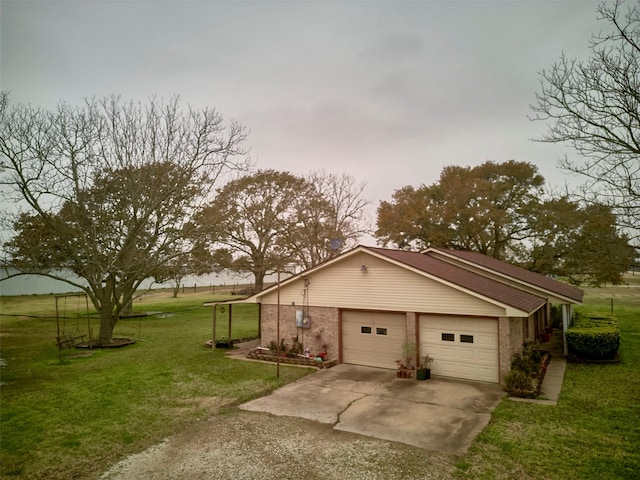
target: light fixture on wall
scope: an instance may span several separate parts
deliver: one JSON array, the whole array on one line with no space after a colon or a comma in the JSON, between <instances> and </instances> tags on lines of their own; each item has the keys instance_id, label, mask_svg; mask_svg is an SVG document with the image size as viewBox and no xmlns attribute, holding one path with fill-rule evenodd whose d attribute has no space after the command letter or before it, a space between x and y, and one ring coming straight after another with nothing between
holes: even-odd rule
<instances>
[{"instance_id":1,"label":"light fixture on wall","mask_svg":"<svg viewBox=\"0 0 640 480\"><path fill-rule=\"evenodd\" d=\"M367 266L363 264L360 269L362 273L366 273L368 270L367 271Z\"/></svg>"}]
</instances>

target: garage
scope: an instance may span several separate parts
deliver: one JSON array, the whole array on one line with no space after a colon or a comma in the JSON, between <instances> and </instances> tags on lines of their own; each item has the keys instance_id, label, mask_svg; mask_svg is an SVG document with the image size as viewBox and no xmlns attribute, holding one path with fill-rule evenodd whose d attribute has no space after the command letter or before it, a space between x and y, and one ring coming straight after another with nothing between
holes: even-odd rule
<instances>
[{"instance_id":1,"label":"garage","mask_svg":"<svg viewBox=\"0 0 640 480\"><path fill-rule=\"evenodd\" d=\"M406 339L406 317L405 313L386 312L342 311L342 359L344 363L392 369L397 368L396 360L400 359L402 355L402 346Z\"/></svg>"},{"instance_id":2,"label":"garage","mask_svg":"<svg viewBox=\"0 0 640 480\"><path fill-rule=\"evenodd\" d=\"M304 346L314 353L324 345L330 359L343 363L396 370L405 340L415 344L420 355L429 354L436 359L431 366L433 375L438 376L499 383L510 370L512 353L522 350L522 344L536 340L534 329L525 327L535 321L546 327L550 321L550 304L563 305L563 324L568 327L573 305L582 302L583 291L545 276L479 253L430 247L422 252L373 247L358 246L243 300L260 304L260 335L263 348L278 338L291 339L301 335ZM302 329L294 320L302 305L311 321Z\"/></svg>"},{"instance_id":3,"label":"garage","mask_svg":"<svg viewBox=\"0 0 640 480\"><path fill-rule=\"evenodd\" d=\"M419 320L420 350L430 355L434 360L431 368L434 375L492 382L499 382L498 323L497 318L452 317L450 316L420 315Z\"/></svg>"}]
</instances>

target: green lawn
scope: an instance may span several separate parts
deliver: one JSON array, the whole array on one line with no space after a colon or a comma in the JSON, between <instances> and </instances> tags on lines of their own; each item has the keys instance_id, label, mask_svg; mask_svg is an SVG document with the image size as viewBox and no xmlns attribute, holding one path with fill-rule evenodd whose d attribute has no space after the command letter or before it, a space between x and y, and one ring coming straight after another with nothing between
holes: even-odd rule
<instances>
[{"instance_id":1,"label":"green lawn","mask_svg":"<svg viewBox=\"0 0 640 480\"><path fill-rule=\"evenodd\" d=\"M578 308L588 311L611 312L611 302L622 333L621 363L602 365L568 364L562 391L557 406L549 406L503 400L496 409L489 425L479 436L467 455L457 463L457 476L461 478L480 479L550 479L566 480L635 479L640 478L640 289L637 279L632 278L630 286L587 290L584 304Z\"/></svg>"},{"instance_id":2,"label":"green lawn","mask_svg":"<svg viewBox=\"0 0 640 480\"><path fill-rule=\"evenodd\" d=\"M212 309L201 304L221 298L203 294L186 294L174 299L166 294L150 294L135 302L134 311L161 312L149 316L122 320L116 327L115 336L135 337L137 344L117 350L97 350L88 358L69 358L74 351L66 349L60 363L56 346L55 300L52 296L0 297L0 356L6 364L1 367L0 478L94 478L126 455L143 450L194 422L303 376L311 370L281 366L281 379L275 377L275 366L227 359L222 351L204 348L205 341L211 338ZM634 277L632 286L588 289L582 309L609 312L612 304L622 332L621 363L613 365L568 365L558 406L547 406L503 400L495 410L491 422L464 456L450 456L458 477L469 479L637 479L640 473L640 280ZM258 335L255 305L234 305L232 338ZM64 307L67 331L86 331L86 316L74 297ZM218 314L218 336L226 335L228 308ZM407 463L405 471L410 478L412 467ZM97 332L97 320L91 316L93 327Z\"/></svg>"},{"instance_id":3,"label":"green lawn","mask_svg":"<svg viewBox=\"0 0 640 480\"><path fill-rule=\"evenodd\" d=\"M59 362L55 340L56 332L55 301L53 296L0 297L1 331L0 356L6 364L1 368L1 452L0 478L39 478L62 479L95 477L122 457L150 446L198 419L222 411L227 407L263 394L309 373L308 369L281 367L278 380L274 366L227 359L219 348L214 352L203 345L212 335L212 307L202 307L203 302L219 299L210 295L186 294L174 299L167 295L149 295L136 302L134 311L161 312L150 316L120 320L113 335L138 339L136 345L114 350L95 350L89 358L69 358L76 350L63 350L63 362ZM258 329L256 305L234 305L232 338L256 336ZM67 331L87 333L84 303L80 309L76 298L69 299L65 310ZM227 322L224 314L219 313L218 336L226 335ZM97 322L92 315L93 327L97 333Z\"/></svg>"}]
</instances>

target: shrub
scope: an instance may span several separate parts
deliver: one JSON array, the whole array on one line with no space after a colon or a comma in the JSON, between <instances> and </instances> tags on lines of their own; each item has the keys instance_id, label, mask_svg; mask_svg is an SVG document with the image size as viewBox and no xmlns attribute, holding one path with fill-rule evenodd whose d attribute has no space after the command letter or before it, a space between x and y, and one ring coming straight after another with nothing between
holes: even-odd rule
<instances>
[{"instance_id":1,"label":"shrub","mask_svg":"<svg viewBox=\"0 0 640 480\"><path fill-rule=\"evenodd\" d=\"M617 354L620 344L620 330L616 327L610 327L590 328L574 328L567 330L566 336L570 355L575 355L581 358L592 359L613 359Z\"/></svg>"},{"instance_id":2,"label":"shrub","mask_svg":"<svg viewBox=\"0 0 640 480\"><path fill-rule=\"evenodd\" d=\"M511 395L521 397L530 395L534 388L534 379L531 375L524 371L516 369L512 369L504 376L504 389Z\"/></svg>"},{"instance_id":3,"label":"shrub","mask_svg":"<svg viewBox=\"0 0 640 480\"><path fill-rule=\"evenodd\" d=\"M576 316L575 322L575 326L567 330L566 335L569 353L580 358L598 360L605 360L614 359L617 355L620 344L620 331L613 315L605 315L584 313Z\"/></svg>"},{"instance_id":4,"label":"shrub","mask_svg":"<svg viewBox=\"0 0 640 480\"><path fill-rule=\"evenodd\" d=\"M504 388L510 395L519 397L535 395L536 389L536 380L538 379L542 365L541 363L542 355L540 351L534 349L532 343L525 343L521 352L514 353L512 357L511 370L504 376Z\"/></svg>"}]
</instances>

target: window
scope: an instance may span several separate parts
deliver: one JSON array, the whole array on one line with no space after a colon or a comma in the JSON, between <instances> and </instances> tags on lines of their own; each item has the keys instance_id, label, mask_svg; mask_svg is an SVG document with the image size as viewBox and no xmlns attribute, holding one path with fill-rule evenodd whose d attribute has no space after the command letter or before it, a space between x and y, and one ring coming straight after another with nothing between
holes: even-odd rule
<instances>
[{"instance_id":1,"label":"window","mask_svg":"<svg viewBox=\"0 0 640 480\"><path fill-rule=\"evenodd\" d=\"M361 326L361 333L364 334L371 334L372 332L372 328L368 326Z\"/></svg>"},{"instance_id":2,"label":"window","mask_svg":"<svg viewBox=\"0 0 640 480\"><path fill-rule=\"evenodd\" d=\"M376 330L376 334L379 335L387 335L387 328L383 328L377 327Z\"/></svg>"},{"instance_id":3,"label":"window","mask_svg":"<svg viewBox=\"0 0 640 480\"><path fill-rule=\"evenodd\" d=\"M442 341L451 341L451 342L455 341L455 335L451 333L442 333L441 336Z\"/></svg>"},{"instance_id":4,"label":"window","mask_svg":"<svg viewBox=\"0 0 640 480\"><path fill-rule=\"evenodd\" d=\"M462 334L461 336L460 334L460 342L463 343L474 343L474 339L473 335L466 335Z\"/></svg>"}]
</instances>

